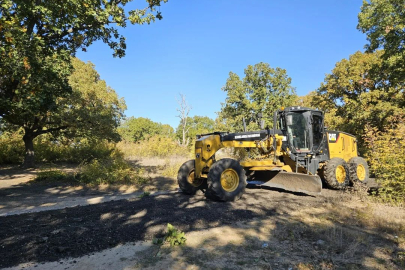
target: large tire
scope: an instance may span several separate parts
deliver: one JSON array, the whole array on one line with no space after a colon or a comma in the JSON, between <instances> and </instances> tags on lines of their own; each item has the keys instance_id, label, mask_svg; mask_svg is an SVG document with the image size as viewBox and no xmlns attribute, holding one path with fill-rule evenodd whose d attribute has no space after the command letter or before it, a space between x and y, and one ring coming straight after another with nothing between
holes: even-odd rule
<instances>
[{"instance_id":1,"label":"large tire","mask_svg":"<svg viewBox=\"0 0 405 270\"><path fill-rule=\"evenodd\" d=\"M206 193L206 197L214 200L223 201L234 201L240 199L245 190L246 184L246 175L245 171L238 161L232 159L226 158L227 159L222 159L214 163L211 167L208 174L208 188Z\"/></svg>"},{"instance_id":2,"label":"large tire","mask_svg":"<svg viewBox=\"0 0 405 270\"><path fill-rule=\"evenodd\" d=\"M369 178L369 168L367 163L366 160L361 157L354 157L349 160L349 165L348 163L349 169L349 174L350 180L352 184L356 183L356 182L365 184L368 182Z\"/></svg>"},{"instance_id":3,"label":"large tire","mask_svg":"<svg viewBox=\"0 0 405 270\"><path fill-rule=\"evenodd\" d=\"M323 173L326 185L330 188L335 189L342 189L346 188L349 184L349 171L347 163L341 158L337 158L335 157L328 161L329 162L325 165Z\"/></svg>"},{"instance_id":4,"label":"large tire","mask_svg":"<svg viewBox=\"0 0 405 270\"><path fill-rule=\"evenodd\" d=\"M195 195L196 192L201 189L206 188L206 179L202 178L196 179L194 178L195 166L195 160L190 160L184 163L183 163L178 172L178 174L177 178L179 186L183 193L190 195Z\"/></svg>"}]
</instances>

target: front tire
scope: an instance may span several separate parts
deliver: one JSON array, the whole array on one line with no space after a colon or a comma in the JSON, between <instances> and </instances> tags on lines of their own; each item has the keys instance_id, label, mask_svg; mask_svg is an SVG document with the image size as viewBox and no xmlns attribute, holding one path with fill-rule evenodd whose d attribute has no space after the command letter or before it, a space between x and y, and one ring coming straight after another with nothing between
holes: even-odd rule
<instances>
[{"instance_id":1,"label":"front tire","mask_svg":"<svg viewBox=\"0 0 405 270\"><path fill-rule=\"evenodd\" d=\"M179 169L177 178L179 186L183 193L190 195L195 195L198 190L203 189L206 184L206 179L201 178L195 179L194 175L195 169L195 160L190 160L186 162L185 162Z\"/></svg>"},{"instance_id":2,"label":"front tire","mask_svg":"<svg viewBox=\"0 0 405 270\"><path fill-rule=\"evenodd\" d=\"M208 174L208 188L206 194L207 197L214 200L223 201L235 201L241 198L244 192L246 185L246 175L245 171L238 161L231 159L225 158L227 159L222 159L214 163L211 167Z\"/></svg>"},{"instance_id":3,"label":"front tire","mask_svg":"<svg viewBox=\"0 0 405 270\"><path fill-rule=\"evenodd\" d=\"M335 157L328 161L324 168L324 172L323 173L325 178L325 182L328 187L334 189L342 189L346 188L349 184L349 172L347 163L341 158L337 158Z\"/></svg>"},{"instance_id":4,"label":"front tire","mask_svg":"<svg viewBox=\"0 0 405 270\"><path fill-rule=\"evenodd\" d=\"M351 183L356 183L356 182L365 184L368 182L369 178L369 168L367 163L365 159L361 157L354 157L349 160L349 174Z\"/></svg>"}]
</instances>

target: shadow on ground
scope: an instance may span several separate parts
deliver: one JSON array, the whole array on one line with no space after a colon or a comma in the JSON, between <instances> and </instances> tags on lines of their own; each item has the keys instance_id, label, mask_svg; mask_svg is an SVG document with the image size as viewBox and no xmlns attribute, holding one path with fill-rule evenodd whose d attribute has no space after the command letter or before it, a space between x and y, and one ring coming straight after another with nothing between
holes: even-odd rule
<instances>
[{"instance_id":1,"label":"shadow on ground","mask_svg":"<svg viewBox=\"0 0 405 270\"><path fill-rule=\"evenodd\" d=\"M229 203L214 202L205 199L203 195L191 197L179 193L166 195L148 196L131 200L123 200L66 209L19 215L0 217L0 267L7 267L30 261L35 262L57 261L69 257L78 257L107 249L122 244L139 240L149 240L162 235L168 222L187 233L226 226L240 230L239 236L244 239L240 244L228 243L210 251L205 249L199 253L208 258L226 258L232 269L240 267L245 268L253 263L259 268L265 268L276 262L281 267L303 263L316 263L335 266L342 269L362 269L362 265L370 258L379 259L378 255L381 251L385 255L391 252L388 258L379 258L393 269L400 269L402 251L398 246L398 242L389 236L395 232L389 224L374 228L370 228L358 222L358 218L350 215L344 216L344 221L329 219L333 214L333 208L324 208L325 198L306 197L266 190L249 190L240 201ZM211 268L202 257L191 259L193 249L198 249L210 243L206 242L198 247L186 247L182 250L190 255L181 257L190 263ZM243 234L249 229L259 232L264 228L268 230L268 248L261 250L262 239ZM303 215L328 222L307 222L294 216L298 212L303 210ZM143 268L151 264L150 260L138 262L138 267ZM165 263L165 268L170 268L178 263L175 259ZM242 255L252 249L252 260ZM269 221L274 225L266 227L265 220ZM324 210L311 213L312 209L318 208ZM205 241L216 242L215 236ZM152 258L155 262L160 259Z\"/></svg>"}]
</instances>

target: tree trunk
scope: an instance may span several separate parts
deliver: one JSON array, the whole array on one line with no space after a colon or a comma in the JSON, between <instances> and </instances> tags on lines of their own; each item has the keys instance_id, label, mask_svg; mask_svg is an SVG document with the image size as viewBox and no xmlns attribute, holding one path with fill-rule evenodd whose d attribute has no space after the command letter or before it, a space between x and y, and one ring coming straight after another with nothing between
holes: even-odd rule
<instances>
[{"instance_id":1,"label":"tree trunk","mask_svg":"<svg viewBox=\"0 0 405 270\"><path fill-rule=\"evenodd\" d=\"M23 135L23 139L25 146L25 154L24 161L22 165L23 168L34 168L35 166L35 162L34 149L33 140L35 137L34 135L29 132L26 131L24 137Z\"/></svg>"}]
</instances>

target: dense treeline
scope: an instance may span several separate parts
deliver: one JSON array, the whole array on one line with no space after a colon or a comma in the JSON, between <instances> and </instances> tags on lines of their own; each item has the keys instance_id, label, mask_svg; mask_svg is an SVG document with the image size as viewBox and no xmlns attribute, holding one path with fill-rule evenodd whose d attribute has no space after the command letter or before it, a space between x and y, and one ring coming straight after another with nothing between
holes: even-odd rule
<instances>
[{"instance_id":1,"label":"dense treeline","mask_svg":"<svg viewBox=\"0 0 405 270\"><path fill-rule=\"evenodd\" d=\"M318 88L303 97L298 97L285 69L261 62L246 67L243 78L231 71L222 89L227 95L216 120L203 116L189 116L189 107L182 96L179 125L175 129L169 125L155 122L145 117L131 117L124 119L125 102L100 77L91 63L84 63L73 57L78 48L84 50L96 40L102 40L112 48L116 56L125 56L125 39L119 35L117 28L105 27L111 23L110 19L119 26L125 26L127 22L138 24L149 23L162 17L154 8L164 1L149 0L147 9L136 10L125 16L122 7L126 5L119 1L108 7L92 1L89 9L83 9L80 1L70 0L65 4L70 8L59 10L60 5L49 1L42 1L37 7L30 1L18 1L7 0L0 3L0 51L2 63L0 70L0 163L23 163L25 167L34 167L34 157L41 162L52 162L61 161L87 164L90 171L101 171L109 166L125 173L106 172L117 178L133 179L133 172L123 159L123 152L130 156L155 156L186 155L192 150L194 138L198 134L216 131L241 131L245 119L248 130L259 129L262 114L266 126L272 127L271 115L274 111L284 106L299 105L325 110L325 122L328 127L354 134L358 138L361 154L367 158L372 172L381 185L380 195L384 200L403 201L405 197L405 122L405 21L403 0L375 0L365 1L358 16L359 22L357 28L367 35L366 51L353 53L337 63ZM96 15L88 10L99 10Z\"/></svg>"}]
</instances>

